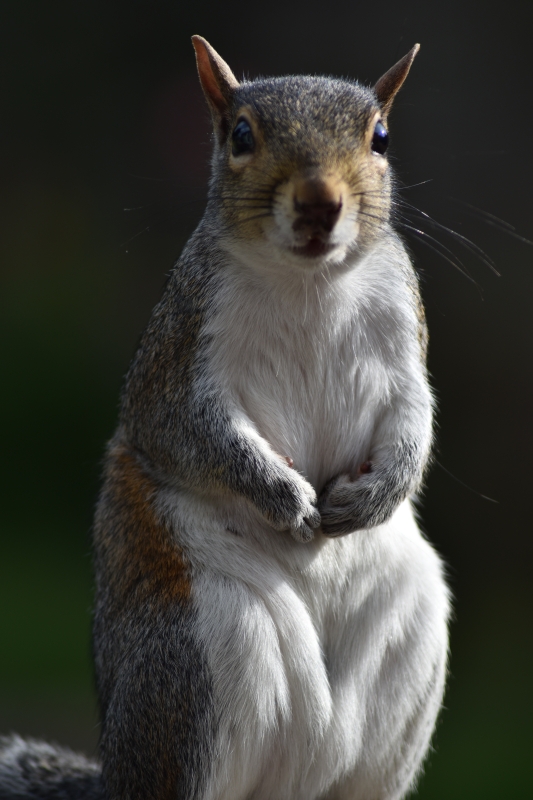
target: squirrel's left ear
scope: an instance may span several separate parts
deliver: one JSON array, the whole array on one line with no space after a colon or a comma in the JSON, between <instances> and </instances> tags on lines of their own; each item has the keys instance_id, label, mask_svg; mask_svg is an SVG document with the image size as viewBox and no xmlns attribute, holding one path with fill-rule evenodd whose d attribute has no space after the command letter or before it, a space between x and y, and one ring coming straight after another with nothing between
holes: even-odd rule
<instances>
[{"instance_id":1,"label":"squirrel's left ear","mask_svg":"<svg viewBox=\"0 0 533 800\"><path fill-rule=\"evenodd\" d=\"M195 51L200 82L209 106L217 135L221 140L227 133L229 120L232 95L238 87L239 83L226 63L203 37L194 34L192 41Z\"/></svg>"},{"instance_id":2,"label":"squirrel's left ear","mask_svg":"<svg viewBox=\"0 0 533 800\"><path fill-rule=\"evenodd\" d=\"M394 99L404 82L410 70L412 63L420 48L420 44L415 44L411 50L399 61L378 80L374 87L375 92L382 109L382 116L385 120L392 105Z\"/></svg>"}]
</instances>

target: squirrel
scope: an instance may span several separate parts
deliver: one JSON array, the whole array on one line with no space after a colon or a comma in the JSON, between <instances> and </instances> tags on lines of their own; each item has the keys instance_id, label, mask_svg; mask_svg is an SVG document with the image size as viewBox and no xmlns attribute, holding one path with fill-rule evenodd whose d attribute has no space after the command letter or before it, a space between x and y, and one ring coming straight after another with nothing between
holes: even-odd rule
<instances>
[{"instance_id":1,"label":"squirrel","mask_svg":"<svg viewBox=\"0 0 533 800\"><path fill-rule=\"evenodd\" d=\"M387 158L388 114L420 47L416 45L371 88L343 79L292 76L239 82L225 62L201 36L193 36L199 76L213 122L214 146L206 212L175 266L126 376L118 428L109 446L94 526L95 600L93 646L101 719L100 763L42 743L5 738L0 754L0 798L101 798L129 800L399 800L412 788L428 748L445 687L449 598L440 558L418 529L412 503L431 453L433 402L425 365L426 329L415 270L392 222L394 179Z\"/></svg>"}]
</instances>

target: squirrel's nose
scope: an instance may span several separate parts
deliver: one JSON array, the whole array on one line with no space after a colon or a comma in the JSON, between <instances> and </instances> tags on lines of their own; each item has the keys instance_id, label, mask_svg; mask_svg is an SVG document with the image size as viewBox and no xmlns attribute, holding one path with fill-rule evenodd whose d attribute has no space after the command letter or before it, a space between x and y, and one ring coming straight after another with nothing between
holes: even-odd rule
<instances>
[{"instance_id":1,"label":"squirrel's nose","mask_svg":"<svg viewBox=\"0 0 533 800\"><path fill-rule=\"evenodd\" d=\"M294 182L294 194L293 198L294 210L297 215L292 227L296 231L308 228L314 232L320 232L331 233L339 217L342 207L342 197L338 187L333 180L312 174L313 175L303 175Z\"/></svg>"}]
</instances>

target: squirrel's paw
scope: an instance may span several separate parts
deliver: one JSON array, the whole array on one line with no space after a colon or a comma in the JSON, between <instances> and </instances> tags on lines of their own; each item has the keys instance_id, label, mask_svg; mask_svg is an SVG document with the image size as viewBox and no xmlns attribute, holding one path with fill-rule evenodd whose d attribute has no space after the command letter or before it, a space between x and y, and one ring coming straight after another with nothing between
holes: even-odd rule
<instances>
[{"instance_id":1,"label":"squirrel's paw","mask_svg":"<svg viewBox=\"0 0 533 800\"><path fill-rule=\"evenodd\" d=\"M359 469L355 478L347 474L339 475L327 484L320 495L318 506L321 517L321 529L326 536L341 536L362 529L374 527L387 521L406 494L386 475L373 470L368 461Z\"/></svg>"},{"instance_id":2,"label":"squirrel's paw","mask_svg":"<svg viewBox=\"0 0 533 800\"><path fill-rule=\"evenodd\" d=\"M311 484L298 473L294 471L285 479L277 484L275 488L275 495L274 510L267 514L270 522L276 530L288 530L295 540L304 543L310 541L314 535L314 530L320 526L321 519L317 506L317 498L316 493Z\"/></svg>"}]
</instances>

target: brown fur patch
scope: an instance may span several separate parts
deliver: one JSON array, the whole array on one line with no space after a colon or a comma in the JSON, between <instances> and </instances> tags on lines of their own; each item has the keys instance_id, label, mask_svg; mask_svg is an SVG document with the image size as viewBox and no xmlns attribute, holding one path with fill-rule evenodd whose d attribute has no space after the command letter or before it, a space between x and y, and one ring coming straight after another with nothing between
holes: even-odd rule
<instances>
[{"instance_id":1,"label":"brown fur patch","mask_svg":"<svg viewBox=\"0 0 533 800\"><path fill-rule=\"evenodd\" d=\"M104 556L108 577L116 594L125 602L149 602L155 599L163 606L175 603L186 603L190 597L191 585L188 565L181 550L172 540L168 524L156 511L154 503L157 492L157 485L142 468L136 455L123 444L117 444L111 448L108 459L107 476L100 507L97 514L95 536L97 547Z\"/></svg>"},{"instance_id":2,"label":"brown fur patch","mask_svg":"<svg viewBox=\"0 0 533 800\"><path fill-rule=\"evenodd\" d=\"M416 306L418 322L418 339L420 347L422 360L425 364L427 358L428 342L428 330L427 326L424 306L419 294L417 292L417 299Z\"/></svg>"}]
</instances>

